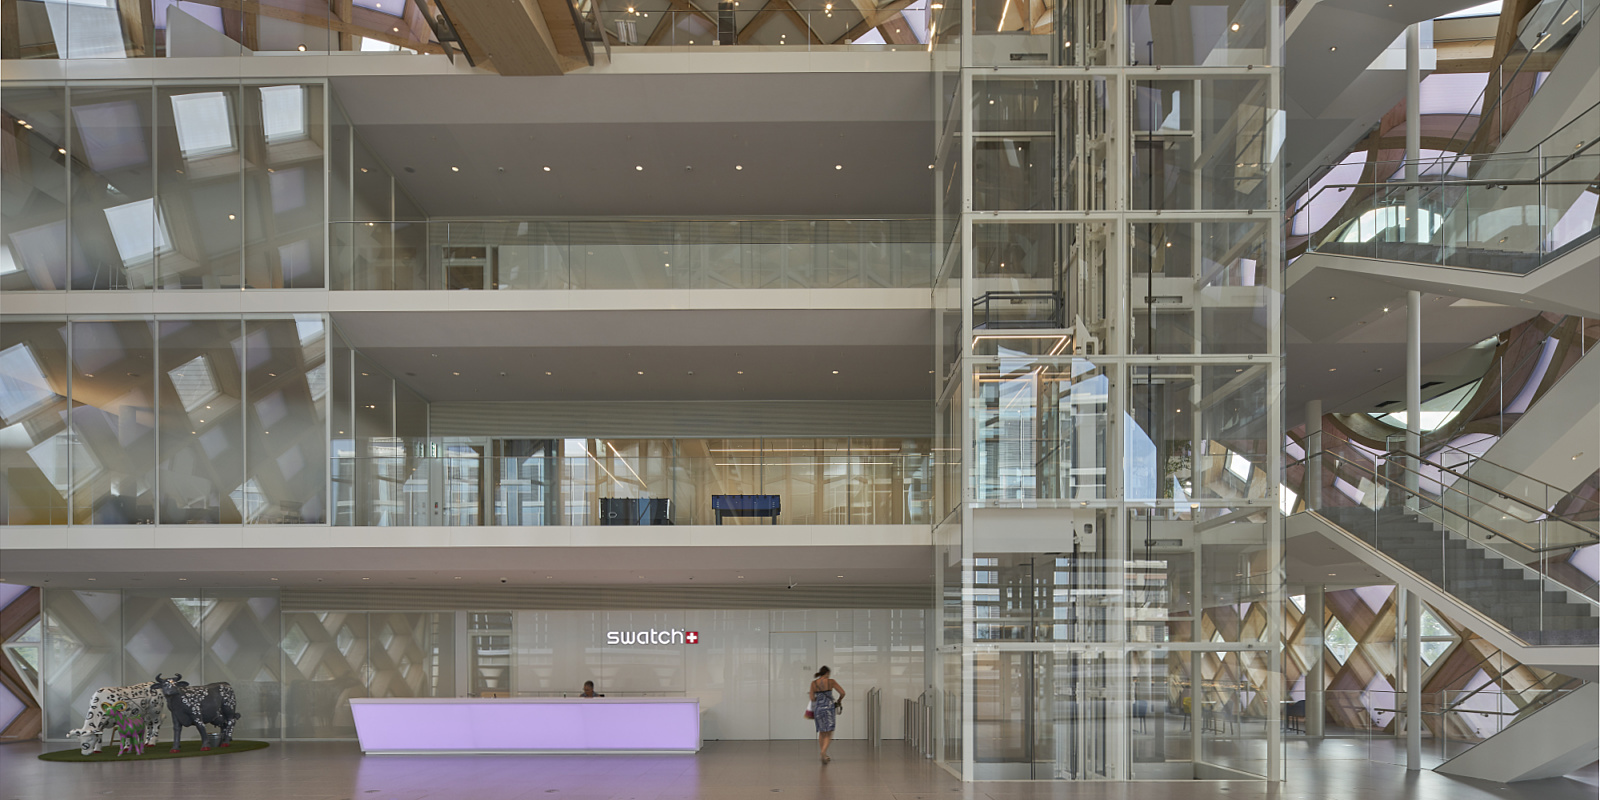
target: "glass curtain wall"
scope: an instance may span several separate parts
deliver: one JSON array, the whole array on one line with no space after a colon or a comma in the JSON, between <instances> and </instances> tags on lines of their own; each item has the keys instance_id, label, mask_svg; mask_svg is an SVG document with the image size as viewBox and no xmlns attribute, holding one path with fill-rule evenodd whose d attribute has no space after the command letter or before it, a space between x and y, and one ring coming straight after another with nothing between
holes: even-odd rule
<instances>
[{"instance_id":1,"label":"glass curtain wall","mask_svg":"<svg viewBox=\"0 0 1600 800\"><path fill-rule=\"evenodd\" d=\"M0 525L242 524L319 524L327 521L327 328L324 316L201 318L166 315L135 318L7 319L0 334Z\"/></svg>"},{"instance_id":2,"label":"glass curtain wall","mask_svg":"<svg viewBox=\"0 0 1600 800\"><path fill-rule=\"evenodd\" d=\"M426 402L347 346L335 335L331 358L334 364L333 481L337 525L410 526L691 525L695 524L874 525L927 524L931 519L934 489L928 439L891 437L807 437L719 439L645 439L428 436ZM713 498L724 495L778 497L777 515L718 516Z\"/></svg>"},{"instance_id":3,"label":"glass curtain wall","mask_svg":"<svg viewBox=\"0 0 1600 800\"><path fill-rule=\"evenodd\" d=\"M7 85L0 97L0 136L5 137L4 192L0 212L0 291L132 289L272 289L325 287L326 87L316 83L233 83L210 85L94 82L55 86Z\"/></svg>"},{"instance_id":4,"label":"glass curtain wall","mask_svg":"<svg viewBox=\"0 0 1600 800\"><path fill-rule=\"evenodd\" d=\"M1277 502L1282 426L1281 242L1275 225L1280 209L1282 5L1266 0L1221 4L1078 1L1043 9L999 0L967 0L935 37L933 64L943 97L936 193L957 252L935 282L939 376L937 517L955 511L935 532L944 626L935 684L946 687L941 762L966 779L1082 780L1280 778L1282 521Z\"/></svg>"}]
</instances>

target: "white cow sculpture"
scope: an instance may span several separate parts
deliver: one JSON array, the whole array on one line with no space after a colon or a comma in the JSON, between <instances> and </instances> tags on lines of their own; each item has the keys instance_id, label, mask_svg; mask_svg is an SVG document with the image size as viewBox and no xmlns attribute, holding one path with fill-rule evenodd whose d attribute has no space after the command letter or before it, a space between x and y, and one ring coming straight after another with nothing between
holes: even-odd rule
<instances>
[{"instance_id":1,"label":"white cow sculpture","mask_svg":"<svg viewBox=\"0 0 1600 800\"><path fill-rule=\"evenodd\" d=\"M125 687L103 687L95 691L91 698L83 727L67 732L79 739L81 754L88 755L99 752L110 743L115 731L102 705L113 705L118 702L126 702L129 709L137 709L145 719L144 742L147 747L158 740L166 700L152 681Z\"/></svg>"}]
</instances>

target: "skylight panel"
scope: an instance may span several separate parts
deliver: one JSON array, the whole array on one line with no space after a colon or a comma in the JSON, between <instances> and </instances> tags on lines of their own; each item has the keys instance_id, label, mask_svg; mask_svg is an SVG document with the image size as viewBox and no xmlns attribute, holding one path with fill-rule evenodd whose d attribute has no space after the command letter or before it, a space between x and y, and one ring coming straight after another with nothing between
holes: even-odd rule
<instances>
[{"instance_id":1,"label":"skylight panel","mask_svg":"<svg viewBox=\"0 0 1600 800\"><path fill-rule=\"evenodd\" d=\"M126 56L121 21L113 0L60 0L43 4L54 40L61 51L61 57L69 59L92 58L122 58Z\"/></svg>"},{"instance_id":2,"label":"skylight panel","mask_svg":"<svg viewBox=\"0 0 1600 800\"><path fill-rule=\"evenodd\" d=\"M354 6L381 12L396 17L401 17L407 0L354 0Z\"/></svg>"},{"instance_id":3,"label":"skylight panel","mask_svg":"<svg viewBox=\"0 0 1600 800\"><path fill-rule=\"evenodd\" d=\"M168 376L186 412L193 412L218 395L219 391L213 373L205 356L201 355L168 372Z\"/></svg>"},{"instance_id":4,"label":"skylight panel","mask_svg":"<svg viewBox=\"0 0 1600 800\"><path fill-rule=\"evenodd\" d=\"M308 137L305 89L300 85L264 86L259 90L265 138L268 144L302 140Z\"/></svg>"},{"instance_id":5,"label":"skylight panel","mask_svg":"<svg viewBox=\"0 0 1600 800\"><path fill-rule=\"evenodd\" d=\"M16 420L27 415L31 411L57 397L34 354L26 343L20 343L0 352L0 415L9 420Z\"/></svg>"},{"instance_id":6,"label":"skylight panel","mask_svg":"<svg viewBox=\"0 0 1600 800\"><path fill-rule=\"evenodd\" d=\"M361 37L359 50L363 52L398 52L401 48L399 45L386 42L373 38Z\"/></svg>"},{"instance_id":7,"label":"skylight panel","mask_svg":"<svg viewBox=\"0 0 1600 800\"><path fill-rule=\"evenodd\" d=\"M185 158L205 157L229 152L235 149L228 97L222 92L202 92L186 95L175 95L171 99L180 150Z\"/></svg>"},{"instance_id":8,"label":"skylight panel","mask_svg":"<svg viewBox=\"0 0 1600 800\"><path fill-rule=\"evenodd\" d=\"M1503 3L1502 0L1491 0L1493 1L1457 11L1435 18L1436 19L1453 19L1490 16L1495 16L1501 13Z\"/></svg>"},{"instance_id":9,"label":"skylight panel","mask_svg":"<svg viewBox=\"0 0 1600 800\"><path fill-rule=\"evenodd\" d=\"M134 265L149 262L158 254L167 253L172 247L163 221L157 218L154 199L145 199L105 209L104 213L120 257L125 265Z\"/></svg>"},{"instance_id":10,"label":"skylight panel","mask_svg":"<svg viewBox=\"0 0 1600 800\"><path fill-rule=\"evenodd\" d=\"M1246 458L1236 452L1230 451L1226 461L1226 466L1229 472L1242 480L1248 480L1251 474L1252 468L1251 462Z\"/></svg>"}]
</instances>

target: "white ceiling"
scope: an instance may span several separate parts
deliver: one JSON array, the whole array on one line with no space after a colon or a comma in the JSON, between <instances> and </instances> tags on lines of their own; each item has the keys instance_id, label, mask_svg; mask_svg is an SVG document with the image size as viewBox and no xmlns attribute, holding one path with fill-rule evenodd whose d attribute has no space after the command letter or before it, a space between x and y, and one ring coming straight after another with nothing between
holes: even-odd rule
<instances>
[{"instance_id":1,"label":"white ceiling","mask_svg":"<svg viewBox=\"0 0 1600 800\"><path fill-rule=\"evenodd\" d=\"M873 217L932 213L934 193L930 72L683 75L582 75L516 78L491 76L333 78L334 90L362 139L394 173L400 185L428 216L466 218L537 216L772 216Z\"/></svg>"},{"instance_id":2,"label":"white ceiling","mask_svg":"<svg viewBox=\"0 0 1600 800\"><path fill-rule=\"evenodd\" d=\"M388 312L342 313L334 316L339 330L362 355L431 401L666 400L907 400L933 397L932 313L925 310L821 310L813 311L665 311L433 313L422 327L414 314Z\"/></svg>"}]
</instances>

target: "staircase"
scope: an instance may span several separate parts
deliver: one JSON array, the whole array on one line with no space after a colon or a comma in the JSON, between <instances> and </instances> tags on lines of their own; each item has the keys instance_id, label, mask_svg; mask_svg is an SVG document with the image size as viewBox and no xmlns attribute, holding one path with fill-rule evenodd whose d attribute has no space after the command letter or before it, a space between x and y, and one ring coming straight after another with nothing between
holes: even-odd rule
<instances>
[{"instance_id":1,"label":"staircase","mask_svg":"<svg viewBox=\"0 0 1600 800\"><path fill-rule=\"evenodd\" d=\"M1600 643L1600 617L1595 616L1595 604L1577 593L1556 586L1526 567L1513 566L1505 556L1443 529L1434 522L1400 508L1343 507L1322 509L1320 514L1340 528L1371 545L1431 583L1456 597L1501 625L1518 638L1532 645L1579 645Z\"/></svg>"}]
</instances>

